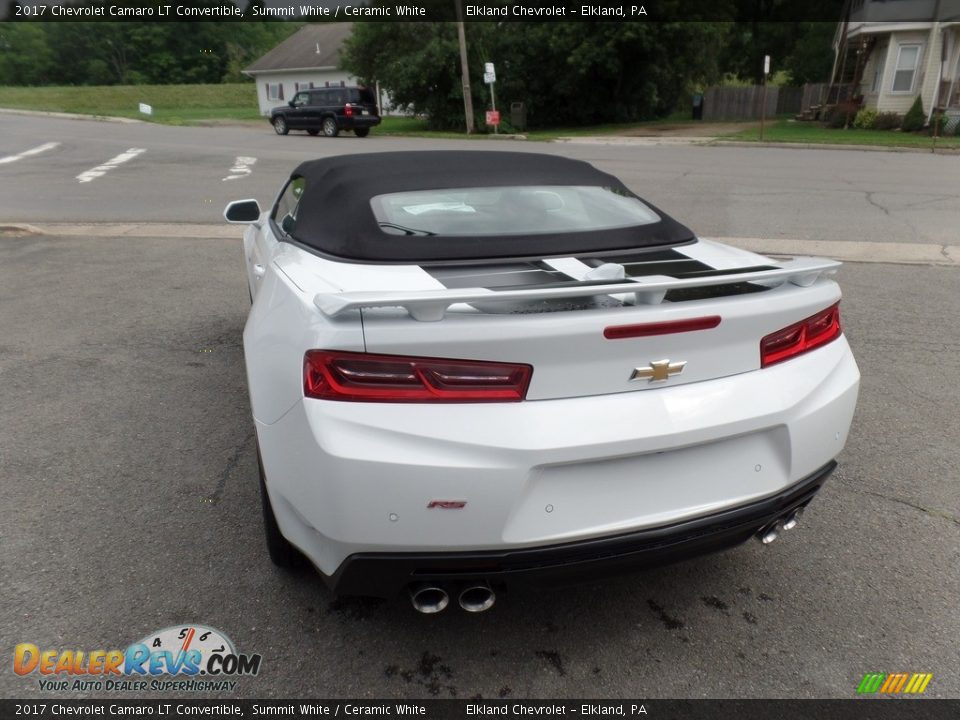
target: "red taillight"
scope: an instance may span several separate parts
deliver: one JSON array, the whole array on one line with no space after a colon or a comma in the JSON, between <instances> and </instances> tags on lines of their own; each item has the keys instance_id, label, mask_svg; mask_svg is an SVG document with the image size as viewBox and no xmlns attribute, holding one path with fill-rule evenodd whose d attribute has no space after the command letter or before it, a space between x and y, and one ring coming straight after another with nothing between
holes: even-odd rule
<instances>
[{"instance_id":1,"label":"red taillight","mask_svg":"<svg viewBox=\"0 0 960 720\"><path fill-rule=\"evenodd\" d=\"M826 344L840 336L841 332L839 302L832 306L805 319L764 337L760 342L761 367L766 367L786 360Z\"/></svg>"},{"instance_id":2,"label":"red taillight","mask_svg":"<svg viewBox=\"0 0 960 720\"><path fill-rule=\"evenodd\" d=\"M532 367L528 365L480 361L383 355L341 351L311 350L304 355L304 393L306 397L331 400L377 402L512 402L524 399L532 373Z\"/></svg>"},{"instance_id":3,"label":"red taillight","mask_svg":"<svg viewBox=\"0 0 960 720\"><path fill-rule=\"evenodd\" d=\"M674 321L605 327L603 335L607 339L623 339L689 332L715 328L721 323L721 316L706 316L697 318Z\"/></svg>"},{"instance_id":4,"label":"red taillight","mask_svg":"<svg viewBox=\"0 0 960 720\"><path fill-rule=\"evenodd\" d=\"M344 109L344 114L349 117L353 115L353 109L352 105L348 104L347 104Z\"/></svg>"}]
</instances>

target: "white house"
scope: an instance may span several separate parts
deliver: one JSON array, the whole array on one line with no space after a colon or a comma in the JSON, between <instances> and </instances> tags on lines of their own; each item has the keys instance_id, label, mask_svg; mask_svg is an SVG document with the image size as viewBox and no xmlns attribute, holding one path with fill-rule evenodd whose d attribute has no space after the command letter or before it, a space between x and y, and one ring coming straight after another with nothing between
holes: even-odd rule
<instances>
[{"instance_id":1,"label":"white house","mask_svg":"<svg viewBox=\"0 0 960 720\"><path fill-rule=\"evenodd\" d=\"M919 95L928 120L936 108L943 107L952 119L960 115L960 0L901 0L897 3L874 0L853 0L849 20L839 26L835 42L836 68L855 84L854 95L862 95L864 106L883 112L906 113Z\"/></svg>"},{"instance_id":2,"label":"white house","mask_svg":"<svg viewBox=\"0 0 960 720\"><path fill-rule=\"evenodd\" d=\"M288 103L298 90L317 87L331 87L357 85L356 79L339 67L342 47L352 28L352 23L311 23L305 25L283 42L258 59L242 72L255 78L260 112L269 116L271 108Z\"/></svg>"}]
</instances>

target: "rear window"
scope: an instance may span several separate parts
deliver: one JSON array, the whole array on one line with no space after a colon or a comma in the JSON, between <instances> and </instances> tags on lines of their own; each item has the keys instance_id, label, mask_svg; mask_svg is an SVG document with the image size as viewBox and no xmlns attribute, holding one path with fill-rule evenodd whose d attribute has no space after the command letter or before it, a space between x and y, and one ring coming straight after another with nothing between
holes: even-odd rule
<instances>
[{"instance_id":1,"label":"rear window","mask_svg":"<svg viewBox=\"0 0 960 720\"><path fill-rule=\"evenodd\" d=\"M382 232L393 235L416 236L436 235L451 236L478 236L521 235L608 230L653 224L662 219L639 199L608 188L595 186L518 186L514 187L486 187L412 191L374 196L370 201L374 216Z\"/></svg>"},{"instance_id":2,"label":"rear window","mask_svg":"<svg viewBox=\"0 0 960 720\"><path fill-rule=\"evenodd\" d=\"M352 88L348 90L349 94L349 102L360 104L375 104L375 100L373 92L367 88Z\"/></svg>"}]
</instances>

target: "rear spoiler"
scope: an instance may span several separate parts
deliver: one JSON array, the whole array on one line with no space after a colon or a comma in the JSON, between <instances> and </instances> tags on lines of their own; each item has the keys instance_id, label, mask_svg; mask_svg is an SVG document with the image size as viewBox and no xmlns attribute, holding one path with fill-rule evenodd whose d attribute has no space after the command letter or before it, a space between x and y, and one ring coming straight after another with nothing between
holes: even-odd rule
<instances>
[{"instance_id":1,"label":"rear spoiler","mask_svg":"<svg viewBox=\"0 0 960 720\"><path fill-rule=\"evenodd\" d=\"M482 288L469 288L413 291L358 291L338 293L317 293L313 303L327 316L334 317L350 310L381 307L402 307L417 321L441 321L448 308L453 304L499 301L533 301L546 299L618 294L634 294L636 304L660 304L669 290L747 282L773 287L788 283L804 287L810 286L822 276L833 274L842 263L824 258L804 257L781 262L774 269L740 272L733 270L728 274L678 279L661 275L636 277L628 280L603 281L587 280L550 287L541 287L533 289L493 290Z\"/></svg>"}]
</instances>

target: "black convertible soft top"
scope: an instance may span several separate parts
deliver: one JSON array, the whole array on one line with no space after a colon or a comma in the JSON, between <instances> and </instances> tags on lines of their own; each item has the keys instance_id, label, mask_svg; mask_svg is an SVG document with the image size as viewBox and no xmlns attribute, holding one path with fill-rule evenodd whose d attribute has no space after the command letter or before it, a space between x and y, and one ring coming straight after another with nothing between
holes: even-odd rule
<instances>
[{"instance_id":1,"label":"black convertible soft top","mask_svg":"<svg viewBox=\"0 0 960 720\"><path fill-rule=\"evenodd\" d=\"M609 188L620 194L635 197L618 179L584 162L547 154L491 151L411 151L344 155L303 162L290 176L306 180L290 235L299 242L322 253L347 259L369 262L427 262L529 257L570 256L678 245L694 240L693 232L645 201L660 218L659 222L611 229L520 235L428 235L400 236L382 231L371 207L371 199L386 194L418 190L520 186L593 186Z\"/></svg>"}]
</instances>

